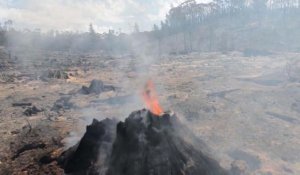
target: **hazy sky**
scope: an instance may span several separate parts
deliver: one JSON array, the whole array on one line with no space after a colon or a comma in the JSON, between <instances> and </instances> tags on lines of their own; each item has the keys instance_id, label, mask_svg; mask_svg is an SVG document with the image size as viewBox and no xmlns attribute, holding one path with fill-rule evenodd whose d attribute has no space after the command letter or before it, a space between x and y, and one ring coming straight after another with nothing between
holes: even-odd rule
<instances>
[{"instance_id":1,"label":"hazy sky","mask_svg":"<svg viewBox=\"0 0 300 175\"><path fill-rule=\"evenodd\" d=\"M184 1L185 0L0 0L0 21L2 22L8 19L13 20L15 28L22 29L33 29L38 28L44 31L52 29L57 30L87 31L89 23L93 23L96 31L101 32L105 32L109 29L121 30L124 32L132 31L134 23L137 22L140 27L140 30L147 30L151 29L154 23L159 23L159 21L164 19L166 14L170 8L171 3L175 6ZM208 2L211 0L197 0L197 2Z\"/></svg>"}]
</instances>

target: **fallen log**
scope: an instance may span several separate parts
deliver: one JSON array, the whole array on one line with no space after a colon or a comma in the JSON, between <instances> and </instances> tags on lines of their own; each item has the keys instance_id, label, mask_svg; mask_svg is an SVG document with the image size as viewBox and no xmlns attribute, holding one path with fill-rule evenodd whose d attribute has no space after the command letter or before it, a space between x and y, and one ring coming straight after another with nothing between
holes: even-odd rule
<instances>
[{"instance_id":1,"label":"fallen log","mask_svg":"<svg viewBox=\"0 0 300 175\"><path fill-rule=\"evenodd\" d=\"M16 154L12 157L12 161L13 160L19 157L23 152L35 149L37 149L41 148L41 149L46 147L46 144L44 143L39 142L35 142L33 143L25 144L24 146L17 150Z\"/></svg>"},{"instance_id":2,"label":"fallen log","mask_svg":"<svg viewBox=\"0 0 300 175\"><path fill-rule=\"evenodd\" d=\"M16 107L29 106L33 105L31 104L33 103L20 102L16 102L11 104L13 105L11 106Z\"/></svg>"}]
</instances>

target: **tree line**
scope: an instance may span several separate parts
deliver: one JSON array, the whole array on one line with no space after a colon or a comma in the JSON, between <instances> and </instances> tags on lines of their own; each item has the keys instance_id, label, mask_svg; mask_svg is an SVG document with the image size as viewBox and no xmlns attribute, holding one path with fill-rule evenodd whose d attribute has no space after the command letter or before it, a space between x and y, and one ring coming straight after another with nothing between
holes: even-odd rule
<instances>
[{"instance_id":1,"label":"tree line","mask_svg":"<svg viewBox=\"0 0 300 175\"><path fill-rule=\"evenodd\" d=\"M214 0L210 3L198 3L194 0L187 0L178 6L172 8L166 16L165 21L162 21L159 30L155 24L153 30L159 42L159 45L163 45L160 41L171 36L180 37L179 41L184 46L180 49L184 52L188 52L196 50L213 51L251 49L251 45L259 44L257 45L265 44L269 47L261 49L277 50L275 46L281 42L287 44L283 49L290 50L297 50L294 45L289 45L300 41L299 37L293 38L300 34L297 29L300 25L300 0ZM249 43L240 48L236 46L243 42L247 42L247 39ZM288 43L291 37L293 41ZM175 39L175 43L178 43L178 39ZM264 33L268 34L266 37Z\"/></svg>"},{"instance_id":2,"label":"tree line","mask_svg":"<svg viewBox=\"0 0 300 175\"><path fill-rule=\"evenodd\" d=\"M145 32L140 32L138 25L134 25L133 33L127 34L110 30L105 33L97 33L91 24L88 31L83 33L51 31L43 34L39 29L19 31L13 28L13 21L9 20L0 25L0 45L4 45L8 47L28 47L58 51L99 51L111 54L135 53L152 54L171 54L186 53L196 51L232 51L236 50L241 51L252 49L252 50L285 51L300 51L299 43L300 39L300 0L214 0L210 3L198 3L194 0L188 0L175 7L172 7L166 15L165 19L158 24L154 24L153 30Z\"/></svg>"}]
</instances>

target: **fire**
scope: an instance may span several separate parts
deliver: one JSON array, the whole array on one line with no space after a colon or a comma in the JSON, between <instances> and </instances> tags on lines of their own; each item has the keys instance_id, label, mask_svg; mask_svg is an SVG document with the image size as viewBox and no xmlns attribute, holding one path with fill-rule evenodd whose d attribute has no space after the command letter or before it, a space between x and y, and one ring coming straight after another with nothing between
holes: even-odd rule
<instances>
[{"instance_id":1,"label":"fire","mask_svg":"<svg viewBox=\"0 0 300 175\"><path fill-rule=\"evenodd\" d=\"M150 80L148 80L146 84L142 95L145 102L147 108L154 114L158 116L163 113L163 110L159 103L158 98L158 97L155 90L154 83Z\"/></svg>"}]
</instances>

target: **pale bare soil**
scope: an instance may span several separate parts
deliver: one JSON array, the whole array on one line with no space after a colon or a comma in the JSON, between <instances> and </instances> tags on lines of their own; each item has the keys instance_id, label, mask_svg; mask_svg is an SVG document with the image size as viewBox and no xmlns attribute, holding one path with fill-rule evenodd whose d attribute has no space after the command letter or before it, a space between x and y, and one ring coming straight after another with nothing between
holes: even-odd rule
<instances>
[{"instance_id":1,"label":"pale bare soil","mask_svg":"<svg viewBox=\"0 0 300 175\"><path fill-rule=\"evenodd\" d=\"M236 52L224 54L218 53L197 53L181 56L148 57L118 56L112 57L90 54L49 53L34 52L29 54L16 53L18 59L13 62L11 67L1 71L0 96L0 132L1 136L0 145L0 174L62 174L61 170L57 167L55 162L44 164L40 162L41 157L49 153L58 153L77 142L84 132L86 125L90 123L93 118L102 119L107 117L121 120L128 116L130 112L144 107L140 94L146 81L150 78L155 82L161 103L164 109L174 111L182 121L192 129L194 133L207 143L213 154L223 167L228 168L234 160L242 160L247 163L249 171L253 174L277 175L288 174L300 174L300 70L300 54L290 53L278 53L269 56L245 57L240 53ZM114 85L117 90L97 94L85 95L78 93L82 85L88 86L92 79L100 79L106 84ZM31 116L27 116L23 114L27 107L12 107L13 102L29 102L44 111ZM69 80L43 78L43 74L51 69L58 69L69 73ZM16 156L16 152L25 144L36 142L45 143L45 147L27 150ZM65 106L58 110L53 109L54 103L59 99L68 99Z\"/></svg>"}]
</instances>

